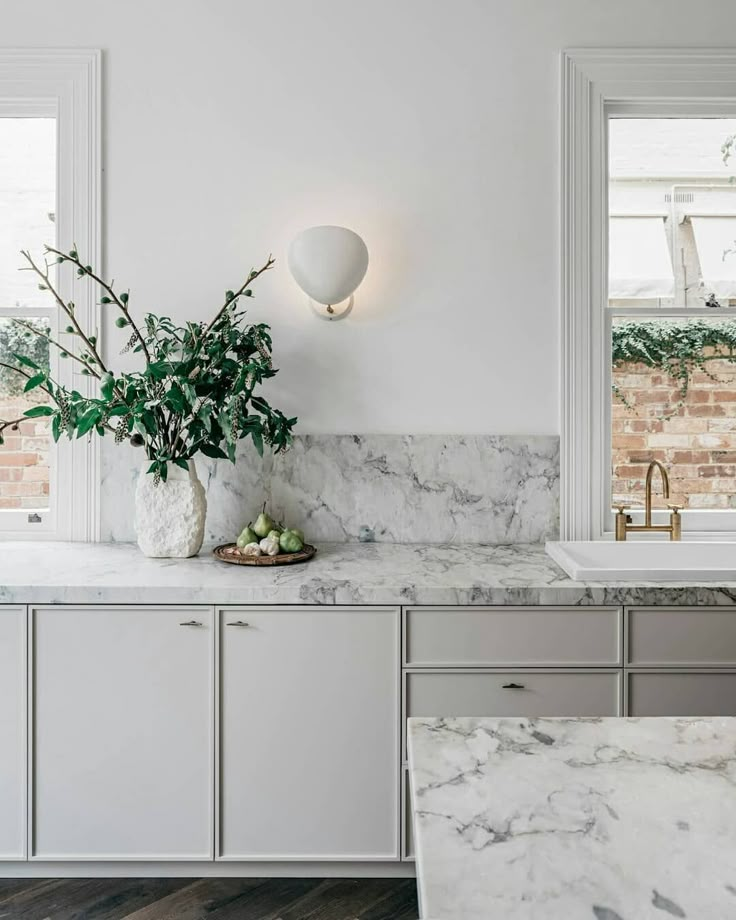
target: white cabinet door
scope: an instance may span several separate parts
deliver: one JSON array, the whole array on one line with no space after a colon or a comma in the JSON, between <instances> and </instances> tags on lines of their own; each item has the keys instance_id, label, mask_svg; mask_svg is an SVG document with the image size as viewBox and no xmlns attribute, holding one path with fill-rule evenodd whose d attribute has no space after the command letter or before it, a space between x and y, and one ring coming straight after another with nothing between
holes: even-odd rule
<instances>
[{"instance_id":1,"label":"white cabinet door","mask_svg":"<svg viewBox=\"0 0 736 920\"><path fill-rule=\"evenodd\" d=\"M227 609L221 611L219 859L398 859L399 730L399 610L382 608L313 608Z\"/></svg>"},{"instance_id":2,"label":"white cabinet door","mask_svg":"<svg viewBox=\"0 0 736 920\"><path fill-rule=\"evenodd\" d=\"M33 670L31 708L33 722L31 859L212 859L214 833L213 816L214 619L211 608L111 607L55 606L32 610L31 631Z\"/></svg>"},{"instance_id":3,"label":"white cabinet door","mask_svg":"<svg viewBox=\"0 0 736 920\"><path fill-rule=\"evenodd\" d=\"M0 860L25 859L26 796L26 647L25 608L0 605Z\"/></svg>"}]
</instances>

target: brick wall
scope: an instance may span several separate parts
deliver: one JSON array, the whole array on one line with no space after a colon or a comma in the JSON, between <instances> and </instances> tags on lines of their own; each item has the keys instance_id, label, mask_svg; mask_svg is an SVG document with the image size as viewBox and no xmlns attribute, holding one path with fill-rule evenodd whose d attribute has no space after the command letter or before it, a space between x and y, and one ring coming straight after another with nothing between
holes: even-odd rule
<instances>
[{"instance_id":1,"label":"brick wall","mask_svg":"<svg viewBox=\"0 0 736 920\"><path fill-rule=\"evenodd\" d=\"M49 484L49 446L50 442L49 423L42 421L30 420L21 424L17 433L7 428L4 437L5 442L0 448L0 509L48 508ZM19 417L27 408L35 403L30 400L0 396L0 418L9 419Z\"/></svg>"},{"instance_id":2,"label":"brick wall","mask_svg":"<svg viewBox=\"0 0 736 920\"><path fill-rule=\"evenodd\" d=\"M668 419L661 416L670 414L680 399L677 380L639 364L628 364L614 371L613 380L633 408L628 408L614 395L612 407L613 501L630 501L633 495L642 503L647 464L653 459L661 461L670 472L672 500L679 500L684 507L716 509L736 508L736 367L724 361L710 360L706 367L718 378L716 382L700 371L692 375L690 392L684 404ZM658 481L654 491L660 491Z\"/></svg>"}]
</instances>

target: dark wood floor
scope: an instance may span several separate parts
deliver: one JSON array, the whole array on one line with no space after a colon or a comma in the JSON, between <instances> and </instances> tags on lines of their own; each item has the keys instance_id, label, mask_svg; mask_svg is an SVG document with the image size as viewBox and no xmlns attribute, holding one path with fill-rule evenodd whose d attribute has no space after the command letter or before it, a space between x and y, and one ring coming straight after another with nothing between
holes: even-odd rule
<instances>
[{"instance_id":1,"label":"dark wood floor","mask_svg":"<svg viewBox=\"0 0 736 920\"><path fill-rule=\"evenodd\" d=\"M0 880L0 920L417 920L416 884L412 879L214 879L34 879Z\"/></svg>"}]
</instances>

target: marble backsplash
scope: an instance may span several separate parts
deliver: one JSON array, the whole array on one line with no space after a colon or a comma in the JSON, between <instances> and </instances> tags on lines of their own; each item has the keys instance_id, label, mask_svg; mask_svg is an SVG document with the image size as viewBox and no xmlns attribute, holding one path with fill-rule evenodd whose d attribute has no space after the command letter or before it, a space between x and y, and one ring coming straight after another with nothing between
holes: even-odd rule
<instances>
[{"instance_id":1,"label":"marble backsplash","mask_svg":"<svg viewBox=\"0 0 736 920\"><path fill-rule=\"evenodd\" d=\"M549 436L332 435L300 435L286 454L259 458L250 445L242 446L236 465L202 458L196 464L208 494L207 541L232 541L242 527L257 514L265 500L273 516L305 530L310 540L318 542L350 542L358 540L361 528L370 528L376 541L407 543L537 543L557 536L559 513L559 439ZM134 486L142 456L134 447L102 443L101 539L126 543L135 539L133 520Z\"/></svg>"}]
</instances>

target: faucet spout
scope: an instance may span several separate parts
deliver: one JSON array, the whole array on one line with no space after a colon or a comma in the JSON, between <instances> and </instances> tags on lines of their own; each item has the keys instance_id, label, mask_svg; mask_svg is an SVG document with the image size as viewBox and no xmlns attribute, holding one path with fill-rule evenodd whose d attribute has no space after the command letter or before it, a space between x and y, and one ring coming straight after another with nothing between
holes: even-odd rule
<instances>
[{"instance_id":1,"label":"faucet spout","mask_svg":"<svg viewBox=\"0 0 736 920\"><path fill-rule=\"evenodd\" d=\"M645 484L645 511L644 524L634 524L625 504L616 505L617 511L615 518L615 537L617 541L626 541L628 533L637 532L663 532L669 534L670 540L678 542L681 538L681 526L680 505L668 503L670 511L670 521L668 525L660 524L652 525L652 489L653 477L655 470L659 472L662 485L662 494L664 499L670 499L670 483L667 471L663 465L657 460L651 460L647 470Z\"/></svg>"},{"instance_id":2,"label":"faucet spout","mask_svg":"<svg viewBox=\"0 0 736 920\"><path fill-rule=\"evenodd\" d=\"M652 460L649 465L647 470L645 484L645 525L649 528L652 524L652 481L655 470L659 471L662 484L662 495L664 499L668 499L670 494L670 487L668 474L664 466L657 460Z\"/></svg>"}]
</instances>

